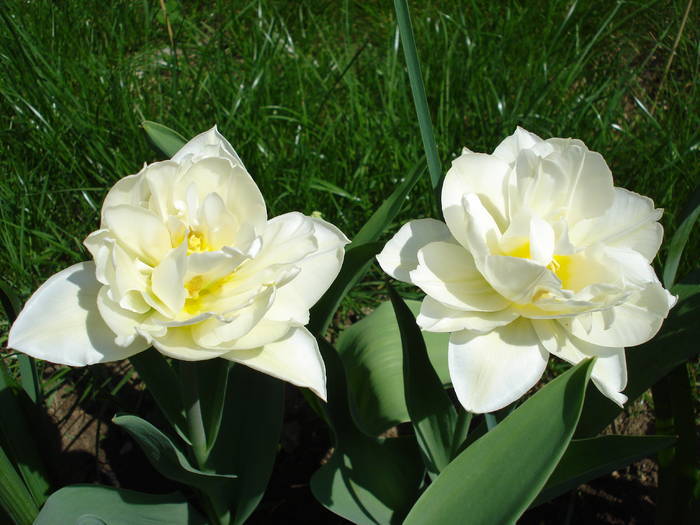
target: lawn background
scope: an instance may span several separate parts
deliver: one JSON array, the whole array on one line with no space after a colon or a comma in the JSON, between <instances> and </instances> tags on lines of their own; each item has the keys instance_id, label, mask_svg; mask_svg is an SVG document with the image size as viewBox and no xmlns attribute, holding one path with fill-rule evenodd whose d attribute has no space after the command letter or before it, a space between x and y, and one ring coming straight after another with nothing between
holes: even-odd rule
<instances>
[{"instance_id":1,"label":"lawn background","mask_svg":"<svg viewBox=\"0 0 700 525\"><path fill-rule=\"evenodd\" d=\"M4 277L24 298L54 271L89 257L81 241L98 226L101 201L112 183L160 157L148 144L139 125L143 118L161 122L189 137L217 124L239 153L262 190L272 215L292 210L319 211L351 237L396 184L421 159L422 149L394 19L392 1L165 2L165 13L159 1L10 1L0 9L0 110L3 116L0 143L0 259ZM699 51L697 5L692 9L667 76L663 74L679 31L686 1L495 1L412 2L414 26L443 169L464 147L488 152L518 124L542 136L578 137L605 156L617 184L651 197L666 210L662 223L671 232L700 178ZM398 220L429 215L429 183L426 175ZM371 304L382 290L371 281L354 293L354 299ZM700 240L693 236L680 275L693 266Z\"/></svg>"}]
</instances>

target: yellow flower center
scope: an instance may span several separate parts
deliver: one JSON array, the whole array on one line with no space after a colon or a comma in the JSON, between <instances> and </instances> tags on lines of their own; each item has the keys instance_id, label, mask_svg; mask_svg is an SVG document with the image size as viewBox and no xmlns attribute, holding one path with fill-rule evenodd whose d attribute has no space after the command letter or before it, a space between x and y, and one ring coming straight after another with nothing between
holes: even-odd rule
<instances>
[{"instance_id":1,"label":"yellow flower center","mask_svg":"<svg viewBox=\"0 0 700 525\"><path fill-rule=\"evenodd\" d=\"M572 277L572 256L568 255L554 255L551 262L546 266L561 280L563 289L570 289L570 286L567 285L570 281ZM526 241L525 243L510 251L502 254L508 256L529 259L531 258L530 245L529 241Z\"/></svg>"},{"instance_id":2,"label":"yellow flower center","mask_svg":"<svg viewBox=\"0 0 700 525\"><path fill-rule=\"evenodd\" d=\"M206 302L219 294L224 286L232 281L235 277L235 271L223 277L206 285L204 279L201 275L194 277L184 284L187 291L187 296L184 307L184 311L191 315L196 315L208 309Z\"/></svg>"},{"instance_id":3,"label":"yellow flower center","mask_svg":"<svg viewBox=\"0 0 700 525\"><path fill-rule=\"evenodd\" d=\"M211 249L206 241L204 234L200 232L194 231L190 231L187 236L188 255L195 252L200 252L209 251Z\"/></svg>"}]
</instances>

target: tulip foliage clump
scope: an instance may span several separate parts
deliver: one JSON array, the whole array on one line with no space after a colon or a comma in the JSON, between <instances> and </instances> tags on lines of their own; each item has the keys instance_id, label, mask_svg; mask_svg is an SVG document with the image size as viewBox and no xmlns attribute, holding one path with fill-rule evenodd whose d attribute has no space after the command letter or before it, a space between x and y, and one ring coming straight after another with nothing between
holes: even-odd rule
<instances>
[{"instance_id":1,"label":"tulip foliage clump","mask_svg":"<svg viewBox=\"0 0 700 525\"><path fill-rule=\"evenodd\" d=\"M114 417L161 475L180 484L182 491L164 496L99 485L51 486L23 433L27 433L19 390L3 367L0 387L12 391L0 442L0 506L18 524L104 523L136 525L150 523L227 525L245 523L262 498L271 475L282 428L284 381L301 388L307 401L333 435L333 454L308 481L316 501L355 524L513 524L525 511L596 477L673 445L675 437L600 435L626 405L698 353L687 326L697 311L700 286L693 278L676 283L678 261L699 212L696 207L671 237L662 283L652 267L663 240L661 213L650 199L616 186L606 160L577 139L542 138L519 127L489 154L464 150L443 177L434 142L405 2L397 0L396 8L430 174L442 215L395 226L395 219L424 169L408 174L351 239L325 219L292 212L269 218L264 197L231 144L215 127L188 140L160 124L144 122L145 133L165 158L117 181L102 204L99 227L83 241L91 258L52 275L27 301L9 330L8 343L32 372L32 358L75 367L129 359L164 416L157 425L129 413ZM331 341L325 334L345 294L361 279L375 260L387 275L386 302ZM550 354L573 366L528 395L543 376ZM390 278L416 286L424 295L422 301L403 300ZM387 437L387 430L402 424L399 437Z\"/></svg>"}]
</instances>

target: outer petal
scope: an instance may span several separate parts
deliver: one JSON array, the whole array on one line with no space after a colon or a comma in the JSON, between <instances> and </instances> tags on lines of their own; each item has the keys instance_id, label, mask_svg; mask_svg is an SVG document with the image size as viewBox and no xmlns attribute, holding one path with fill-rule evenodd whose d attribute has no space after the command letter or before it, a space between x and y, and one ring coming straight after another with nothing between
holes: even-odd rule
<instances>
[{"instance_id":1,"label":"outer petal","mask_svg":"<svg viewBox=\"0 0 700 525\"><path fill-rule=\"evenodd\" d=\"M661 244L663 235L663 227L657 222L661 217L662 209L655 209L653 200L622 188L615 188L614 203L600 216L578 222L570 232L570 239L577 247L584 247L597 243L619 247L632 249L640 253L649 261L654 258Z\"/></svg>"},{"instance_id":2,"label":"outer petal","mask_svg":"<svg viewBox=\"0 0 700 525\"><path fill-rule=\"evenodd\" d=\"M418 251L429 243L436 241L447 241L453 238L445 223L432 219L417 219L404 224L377 256L377 260L383 271L395 279L405 282L411 282L409 273L418 266Z\"/></svg>"},{"instance_id":3,"label":"outer petal","mask_svg":"<svg viewBox=\"0 0 700 525\"><path fill-rule=\"evenodd\" d=\"M116 335L105 323L97 309L97 296L102 285L95 279L95 265L91 262L83 262L72 266L52 276L29 299L10 330L8 341L8 346L37 358L72 366L80 366L123 359L146 349L148 345L141 337L125 348L115 344Z\"/></svg>"},{"instance_id":4,"label":"outer petal","mask_svg":"<svg viewBox=\"0 0 700 525\"><path fill-rule=\"evenodd\" d=\"M506 406L519 398L538 382L546 366L548 353L542 346L529 320L520 319L485 334L479 334L465 330L452 334L449 345L448 364L453 385L460 403L469 411L476 413L492 412Z\"/></svg>"},{"instance_id":5,"label":"outer petal","mask_svg":"<svg viewBox=\"0 0 700 525\"><path fill-rule=\"evenodd\" d=\"M533 320L532 324L541 342L549 352L572 364L576 364L586 358L597 357L592 372L592 379L599 390L607 397L617 404L622 407L627 400L626 396L620 392L627 386L627 374L625 354L624 348L599 346L588 343L567 333L556 320Z\"/></svg>"},{"instance_id":6,"label":"outer petal","mask_svg":"<svg viewBox=\"0 0 700 525\"><path fill-rule=\"evenodd\" d=\"M462 311L450 308L435 300L427 295L422 302L420 312L416 319L417 324L424 330L434 332L455 332L463 330L471 330L479 332L487 332L514 321L520 315L509 308L493 312Z\"/></svg>"},{"instance_id":7,"label":"outer petal","mask_svg":"<svg viewBox=\"0 0 700 525\"><path fill-rule=\"evenodd\" d=\"M258 348L247 350L235 350L225 354L224 358L240 363L298 386L309 388L321 398L326 401L326 381L325 366L316 341L309 331L302 327L297 327L291 329L285 338Z\"/></svg>"},{"instance_id":8,"label":"outer petal","mask_svg":"<svg viewBox=\"0 0 700 525\"><path fill-rule=\"evenodd\" d=\"M184 145L172 158L173 161L180 162L189 156L197 159L206 157L217 156L215 157L223 156L229 159L235 165L244 166L240 158L231 145L224 136L219 133L216 125L211 129L196 136Z\"/></svg>"},{"instance_id":9,"label":"outer petal","mask_svg":"<svg viewBox=\"0 0 700 525\"><path fill-rule=\"evenodd\" d=\"M293 279L279 288L275 300L268 313L265 317L270 320L283 321L294 320L303 321L299 313L308 311L328 289L339 273L344 257L344 247L349 241L339 229L324 220L308 217L298 213L293 213L277 217L276 219L292 216L299 216L310 228L312 237L317 247L310 253L304 255L301 259L294 262L294 266L298 267L300 271ZM263 241L263 252L265 249L265 241ZM274 264L274 260L269 261Z\"/></svg>"},{"instance_id":10,"label":"outer petal","mask_svg":"<svg viewBox=\"0 0 700 525\"><path fill-rule=\"evenodd\" d=\"M462 207L462 198L466 195L471 193L476 194L492 216L501 226L505 226L507 217L505 184L509 169L508 163L495 156L470 152L462 155L453 161L452 166L445 176L442 192L442 208L447 223L453 233L457 237L456 231L463 229L465 225Z\"/></svg>"},{"instance_id":11,"label":"outer petal","mask_svg":"<svg viewBox=\"0 0 700 525\"><path fill-rule=\"evenodd\" d=\"M590 325L579 317L562 319L559 322L573 335L594 345L614 347L626 347L639 345L651 339L658 331L670 308L675 302L675 298L668 293L659 283L651 283L642 290L634 293L625 303L606 310L590 313Z\"/></svg>"},{"instance_id":12,"label":"outer petal","mask_svg":"<svg viewBox=\"0 0 700 525\"><path fill-rule=\"evenodd\" d=\"M508 306L509 302L498 294L494 290L478 271L470 254L461 245L451 242L438 241L428 244L419 250L418 255L419 264L416 269L410 272L410 281L418 286L427 294L436 300L453 309L468 311L496 311L501 310Z\"/></svg>"}]
</instances>

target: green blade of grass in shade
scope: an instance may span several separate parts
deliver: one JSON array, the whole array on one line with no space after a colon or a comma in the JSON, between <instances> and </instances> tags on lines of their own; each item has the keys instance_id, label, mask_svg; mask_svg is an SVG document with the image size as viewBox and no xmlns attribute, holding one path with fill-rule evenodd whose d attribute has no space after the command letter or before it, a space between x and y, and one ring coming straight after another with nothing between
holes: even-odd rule
<instances>
[{"instance_id":1,"label":"green blade of grass in shade","mask_svg":"<svg viewBox=\"0 0 700 525\"><path fill-rule=\"evenodd\" d=\"M394 0L394 3L401 40L407 65L408 75L426 157L432 185L437 203L441 202L439 198L442 179L442 171L434 135L433 128L417 53L408 6L406 0Z\"/></svg>"}]
</instances>

